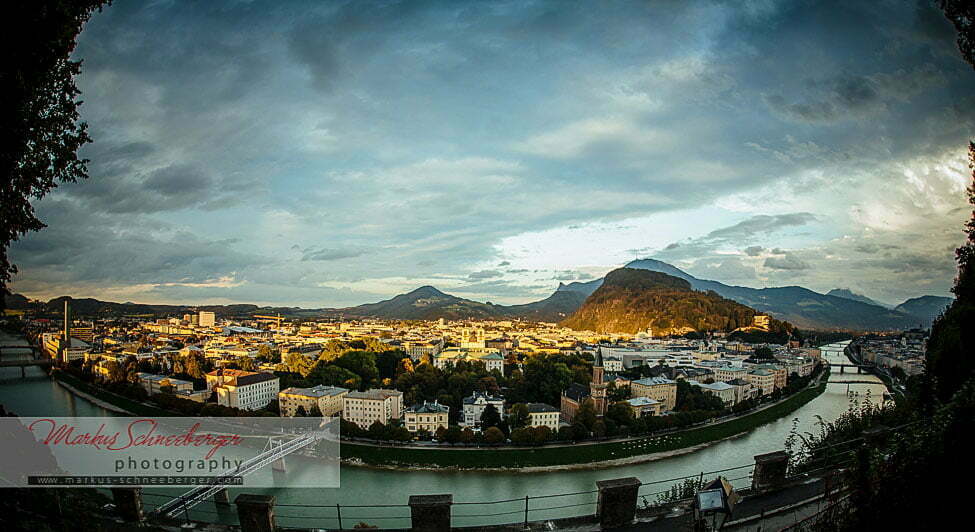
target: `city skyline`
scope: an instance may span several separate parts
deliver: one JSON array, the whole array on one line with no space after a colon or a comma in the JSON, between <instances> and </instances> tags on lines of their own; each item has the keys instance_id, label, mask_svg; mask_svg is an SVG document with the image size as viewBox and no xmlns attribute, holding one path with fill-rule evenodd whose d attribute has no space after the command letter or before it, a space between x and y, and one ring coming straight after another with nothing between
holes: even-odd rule
<instances>
[{"instance_id":1,"label":"city skyline","mask_svg":"<svg viewBox=\"0 0 975 532\"><path fill-rule=\"evenodd\" d=\"M925 294L948 295L955 271L954 249L964 241L967 133L975 122L969 66L958 56L954 31L936 7L925 4L888 6L753 3L739 9L705 3L659 6L612 3L598 13L562 4L343 4L263 7L217 2L204 4L117 4L94 16L80 36L76 57L85 61L78 83L94 143L81 151L90 160L88 181L63 186L36 205L47 226L10 247L19 270L10 289L35 297L70 295L152 303L243 302L333 308L375 301L427 284L469 299L515 304L544 298L561 282L592 280L633 259L654 256L701 278L754 287L800 285L822 292L846 287L887 304Z\"/></svg>"}]
</instances>

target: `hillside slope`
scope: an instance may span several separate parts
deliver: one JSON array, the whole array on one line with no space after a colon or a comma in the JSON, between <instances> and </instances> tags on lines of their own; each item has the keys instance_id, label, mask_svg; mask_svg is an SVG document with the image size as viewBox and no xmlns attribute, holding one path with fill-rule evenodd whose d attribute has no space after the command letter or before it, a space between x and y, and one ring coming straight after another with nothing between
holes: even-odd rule
<instances>
[{"instance_id":1,"label":"hillside slope","mask_svg":"<svg viewBox=\"0 0 975 532\"><path fill-rule=\"evenodd\" d=\"M729 332L741 327L751 326L754 316L760 312L714 293L694 290L689 281L663 273L631 268L621 268L608 273L601 286L592 293L578 310L561 323L566 326L578 330L590 330L598 332L633 334L652 326L654 335L679 334L693 330L698 331L716 330ZM790 327L776 321L775 328Z\"/></svg>"}]
</instances>

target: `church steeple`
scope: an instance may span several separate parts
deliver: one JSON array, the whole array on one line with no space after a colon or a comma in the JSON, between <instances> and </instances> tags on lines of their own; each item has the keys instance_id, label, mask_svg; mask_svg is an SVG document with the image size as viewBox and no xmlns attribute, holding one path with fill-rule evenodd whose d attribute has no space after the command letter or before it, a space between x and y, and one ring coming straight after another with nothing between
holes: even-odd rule
<instances>
[{"instance_id":1,"label":"church steeple","mask_svg":"<svg viewBox=\"0 0 975 532\"><path fill-rule=\"evenodd\" d=\"M590 385L590 394L593 400L596 413L599 416L604 415L607 409L607 385L604 381L604 374L603 359L601 347L597 347L593 368L592 377L592 381Z\"/></svg>"}]
</instances>

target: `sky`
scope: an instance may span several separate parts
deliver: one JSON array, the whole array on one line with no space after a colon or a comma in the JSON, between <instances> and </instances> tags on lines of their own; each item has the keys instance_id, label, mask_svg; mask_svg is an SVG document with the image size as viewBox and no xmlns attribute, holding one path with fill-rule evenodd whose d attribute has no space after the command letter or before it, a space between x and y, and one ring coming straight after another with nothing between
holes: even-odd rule
<instances>
[{"instance_id":1,"label":"sky","mask_svg":"<svg viewBox=\"0 0 975 532\"><path fill-rule=\"evenodd\" d=\"M821 292L844 287L888 304L924 294L948 295L955 274L954 253L972 209L966 202L967 143L975 130L975 73L956 50L954 29L930 2L530 2L194 2L117 0L88 23L79 38L81 113L94 140L80 155L89 159L89 180L62 186L34 205L48 228L28 235L10 249L19 270L11 289L37 299L68 295L116 301L195 304L240 302L307 307L338 307L372 302L428 284L459 296L497 303L522 303L548 296L560 282L593 279L636 258L657 257L701 278L754 287L801 285Z\"/></svg>"}]
</instances>

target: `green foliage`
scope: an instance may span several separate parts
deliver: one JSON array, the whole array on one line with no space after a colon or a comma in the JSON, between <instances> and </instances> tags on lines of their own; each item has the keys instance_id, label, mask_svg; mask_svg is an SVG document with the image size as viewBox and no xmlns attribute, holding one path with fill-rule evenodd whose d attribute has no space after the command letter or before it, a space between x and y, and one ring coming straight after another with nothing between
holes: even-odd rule
<instances>
[{"instance_id":1,"label":"green foliage","mask_svg":"<svg viewBox=\"0 0 975 532\"><path fill-rule=\"evenodd\" d=\"M103 0L51 0L40 6L30 3L15 3L5 6L4 19L9 28L16 28L17 38L6 43L16 43L16 50L8 49L0 74L3 84L3 104L0 108L0 182L0 260L0 310L8 292L6 286L17 269L10 261L7 252L8 247L26 233L42 229L46 225L36 217L31 201L40 199L60 184L87 178L87 160L78 159L78 150L92 139L87 134L87 124L79 121L79 91L73 79L81 72L81 60L71 60L77 36L94 11L107 2Z\"/></svg>"},{"instance_id":2,"label":"green foliage","mask_svg":"<svg viewBox=\"0 0 975 532\"><path fill-rule=\"evenodd\" d=\"M667 504L692 498L696 495L696 493L711 481L709 480L705 481L700 478L693 478L685 479L671 486L670 490L664 492L657 495L657 504Z\"/></svg>"},{"instance_id":3,"label":"green foliage","mask_svg":"<svg viewBox=\"0 0 975 532\"><path fill-rule=\"evenodd\" d=\"M757 359L772 359L774 358L772 349L767 346L759 346L754 349L753 353L752 358Z\"/></svg>"},{"instance_id":4,"label":"green foliage","mask_svg":"<svg viewBox=\"0 0 975 532\"><path fill-rule=\"evenodd\" d=\"M500 426L502 420L501 416L497 409L494 405L489 404L485 408L481 416L481 426L484 428Z\"/></svg>"},{"instance_id":5,"label":"green foliage","mask_svg":"<svg viewBox=\"0 0 975 532\"><path fill-rule=\"evenodd\" d=\"M573 418L573 425L579 425L585 428L586 432L592 431L597 419L593 399L585 399Z\"/></svg>"},{"instance_id":6,"label":"green foliage","mask_svg":"<svg viewBox=\"0 0 975 532\"><path fill-rule=\"evenodd\" d=\"M932 398L944 402L949 400L969 377L975 373L975 357L972 352L975 341L975 299L975 211L966 225L967 242L955 251L959 269L953 291L957 297L940 318L934 321L928 342L925 362L927 378L925 385L925 399ZM969 166L973 169L972 184L968 190L969 201L975 210L975 143L969 143Z\"/></svg>"},{"instance_id":7,"label":"green foliage","mask_svg":"<svg viewBox=\"0 0 975 532\"><path fill-rule=\"evenodd\" d=\"M676 410L681 412L700 411L720 412L725 409L723 401L714 394L699 387L691 385L681 378L677 382Z\"/></svg>"},{"instance_id":8,"label":"green foliage","mask_svg":"<svg viewBox=\"0 0 975 532\"><path fill-rule=\"evenodd\" d=\"M484 431L484 439L485 443L492 444L496 444L501 443L505 441L505 436L503 432L496 427L491 427Z\"/></svg>"},{"instance_id":9,"label":"green foliage","mask_svg":"<svg viewBox=\"0 0 975 532\"><path fill-rule=\"evenodd\" d=\"M507 419L509 426L512 430L512 438L516 430L527 426L530 421L530 417L529 410L526 404L519 403L512 406Z\"/></svg>"}]
</instances>

